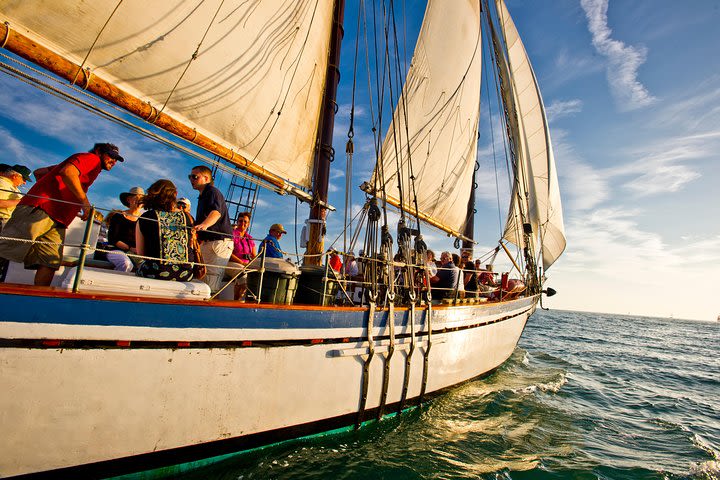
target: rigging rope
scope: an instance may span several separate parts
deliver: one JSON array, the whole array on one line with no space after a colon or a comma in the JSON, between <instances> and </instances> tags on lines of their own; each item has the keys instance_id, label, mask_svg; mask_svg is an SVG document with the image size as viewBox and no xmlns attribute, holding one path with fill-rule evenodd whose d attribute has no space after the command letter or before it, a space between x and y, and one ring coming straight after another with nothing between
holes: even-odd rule
<instances>
[{"instance_id":1,"label":"rigging rope","mask_svg":"<svg viewBox=\"0 0 720 480\"><path fill-rule=\"evenodd\" d=\"M177 81L169 93L165 101L155 117L154 118L152 124L156 121L162 112L163 112L174 93L193 61L197 59L200 49L212 26L224 3L224 0L222 0L213 16L189 61L187 63Z\"/></svg>"},{"instance_id":2,"label":"rigging rope","mask_svg":"<svg viewBox=\"0 0 720 480\"><path fill-rule=\"evenodd\" d=\"M79 75L93 50L100 37L109 23L120 6L124 0L119 0L117 4L104 24L101 28L79 67L77 72L71 83L71 84L75 84ZM89 81L89 72L86 79L86 88Z\"/></svg>"}]
</instances>

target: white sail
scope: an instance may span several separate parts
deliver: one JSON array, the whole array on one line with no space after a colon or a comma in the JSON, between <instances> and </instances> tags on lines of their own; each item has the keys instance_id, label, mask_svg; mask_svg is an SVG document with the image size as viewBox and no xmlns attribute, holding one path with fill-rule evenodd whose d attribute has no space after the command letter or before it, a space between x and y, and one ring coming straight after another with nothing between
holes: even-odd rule
<instances>
[{"instance_id":1,"label":"white sail","mask_svg":"<svg viewBox=\"0 0 720 480\"><path fill-rule=\"evenodd\" d=\"M447 229L462 232L466 216L466 207L470 193L473 170L477 154L476 150L481 71L481 39L479 2L475 0L458 0L451 2L429 0L412 61L400 99L382 147L382 167L384 171L384 187L387 195L398 200L398 181L402 182L405 206L412 206L410 175L412 164L419 211ZM379 189L384 188L377 168L373 175ZM398 173L398 156L401 169Z\"/></svg>"},{"instance_id":2,"label":"white sail","mask_svg":"<svg viewBox=\"0 0 720 480\"><path fill-rule=\"evenodd\" d=\"M305 187L310 185L312 159L326 70L332 15L332 0L211 0L199 1L167 0L150 2L146 0L98 0L83 2L72 0L36 0L24 1L0 0L1 15L11 26L71 61L91 68L92 73L147 102L163 112L188 125L278 176Z\"/></svg>"},{"instance_id":3,"label":"white sail","mask_svg":"<svg viewBox=\"0 0 720 480\"><path fill-rule=\"evenodd\" d=\"M534 228L539 228L539 237L544 269L549 268L562 253L566 244L560 195L555 164L545 111L535 76L526 51L503 0L495 0L500 24L508 54L508 62L517 117L520 145L516 145L519 156L527 168L529 200L529 219ZM516 233L506 232L506 238ZM515 225L516 230L523 225Z\"/></svg>"}]
</instances>

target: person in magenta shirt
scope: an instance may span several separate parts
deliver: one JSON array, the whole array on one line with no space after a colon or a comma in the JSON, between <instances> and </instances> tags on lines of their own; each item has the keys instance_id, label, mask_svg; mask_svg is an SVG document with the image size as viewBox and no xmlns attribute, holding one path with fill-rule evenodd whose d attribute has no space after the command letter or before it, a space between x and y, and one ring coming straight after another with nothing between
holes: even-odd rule
<instances>
[{"instance_id":1,"label":"person in magenta shirt","mask_svg":"<svg viewBox=\"0 0 720 480\"><path fill-rule=\"evenodd\" d=\"M37 269L34 285L50 285L55 272L61 264L65 231L76 216L80 213L83 220L87 220L90 214L91 206L87 196L87 191L101 172L111 170L117 161L124 161L116 145L108 143L97 143L90 152L74 154L59 164L34 171L37 181L18 205L3 231L4 236L47 243L18 242L11 240L0 240L0 257L17 262L24 262L26 269Z\"/></svg>"},{"instance_id":2,"label":"person in magenta shirt","mask_svg":"<svg viewBox=\"0 0 720 480\"><path fill-rule=\"evenodd\" d=\"M256 250L253 238L248 232L250 221L250 212L241 212L238 216L236 225L233 231L233 240L234 248L227 267L238 268L247 265L256 255ZM236 278L234 284L234 300L243 301L247 290L247 274L243 273ZM239 270L230 270L230 275L235 276Z\"/></svg>"}]
</instances>

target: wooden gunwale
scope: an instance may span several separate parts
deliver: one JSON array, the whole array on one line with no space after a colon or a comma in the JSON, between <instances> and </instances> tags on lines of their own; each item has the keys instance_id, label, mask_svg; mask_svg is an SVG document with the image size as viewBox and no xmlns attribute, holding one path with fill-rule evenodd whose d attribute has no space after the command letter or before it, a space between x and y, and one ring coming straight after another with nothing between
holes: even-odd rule
<instances>
[{"instance_id":1,"label":"wooden gunwale","mask_svg":"<svg viewBox=\"0 0 720 480\"><path fill-rule=\"evenodd\" d=\"M328 306L301 304L294 304L290 305L280 304L241 302L229 300L198 300L132 296L132 295L73 292L56 288L30 285L9 284L0 284L0 294L46 297L85 300L97 300L157 304L185 305L199 307L216 307L246 309L299 310L312 311L368 311L368 306ZM458 305L445 305L441 304L433 305L433 310L480 308L485 307L491 307L519 299L514 299L501 302L488 302L476 304ZM409 311L410 307L396 306L394 311ZM378 307L375 311L380 312L390 310L386 307L382 308ZM415 307L423 310L423 306Z\"/></svg>"}]
</instances>

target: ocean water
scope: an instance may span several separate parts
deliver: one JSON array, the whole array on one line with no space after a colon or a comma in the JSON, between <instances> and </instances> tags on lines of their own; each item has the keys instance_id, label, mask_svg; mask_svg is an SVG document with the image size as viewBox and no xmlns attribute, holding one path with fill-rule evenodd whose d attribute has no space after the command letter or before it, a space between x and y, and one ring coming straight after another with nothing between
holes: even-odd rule
<instances>
[{"instance_id":1,"label":"ocean water","mask_svg":"<svg viewBox=\"0 0 720 480\"><path fill-rule=\"evenodd\" d=\"M414 411L370 425L358 431L290 442L248 453L216 465L184 475L188 479L300 479L305 478L358 479L720 479L720 323L714 323L561 311L538 312L533 316L514 355L499 370L486 379L468 383Z\"/></svg>"}]
</instances>

